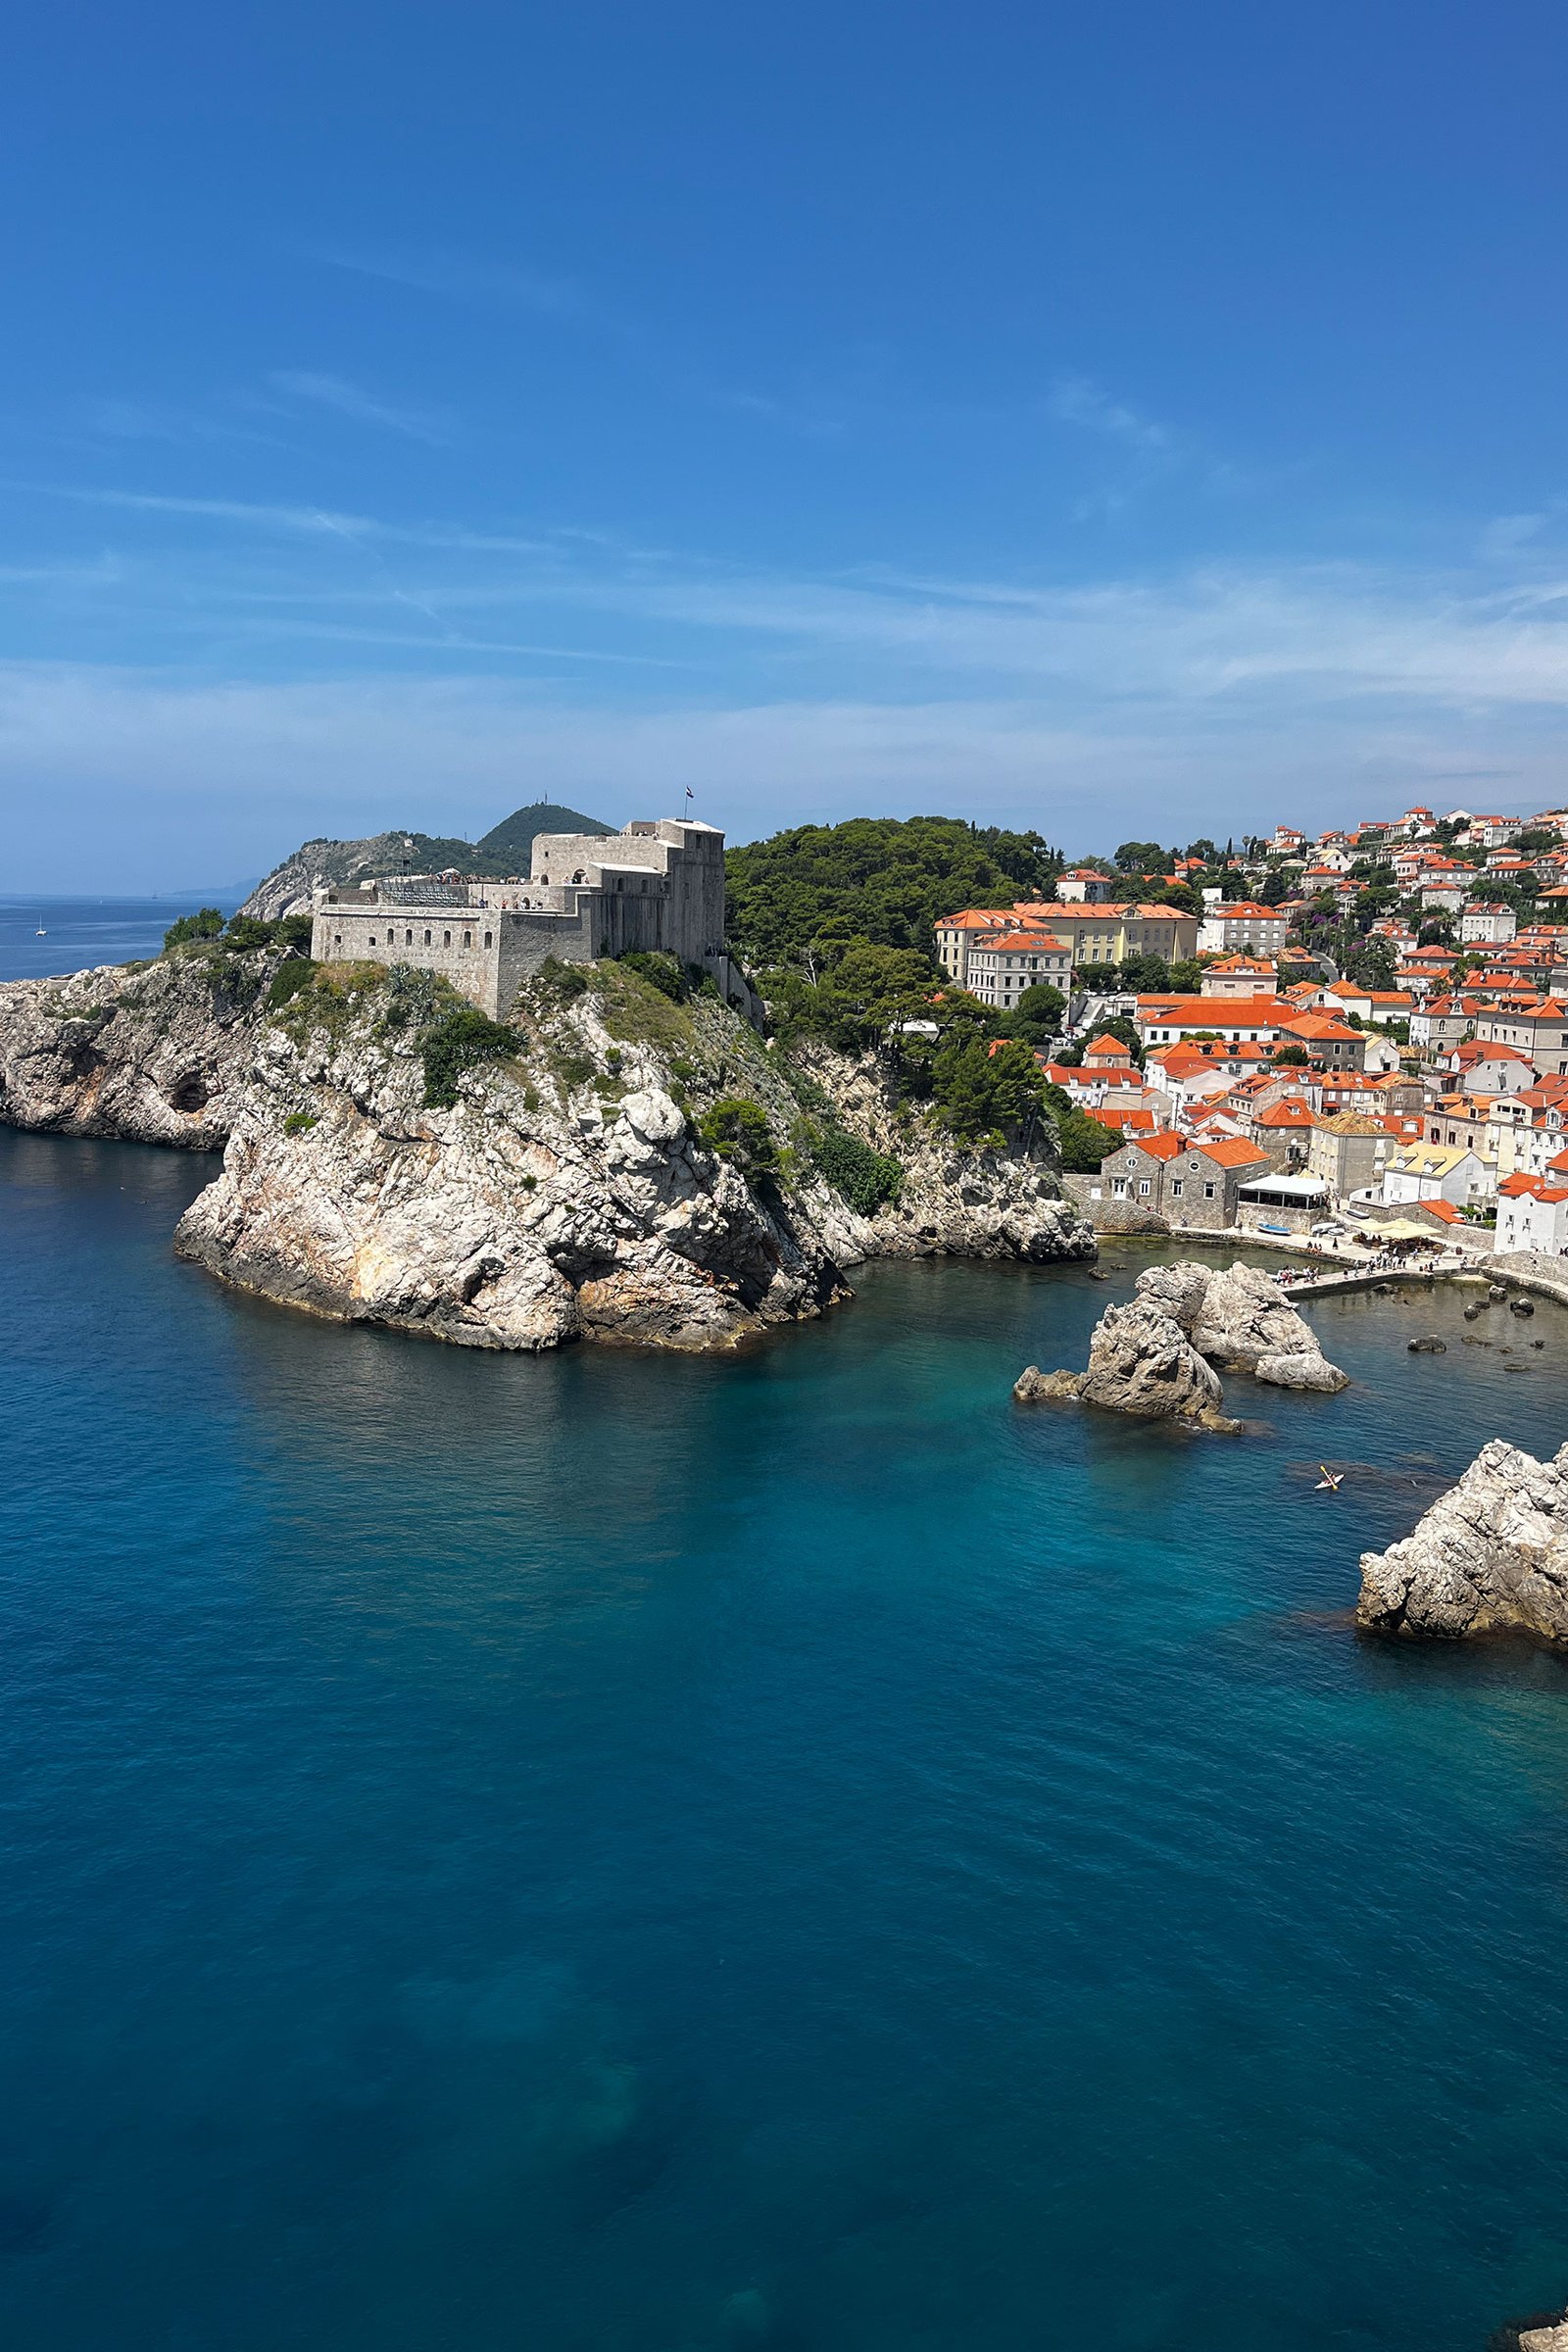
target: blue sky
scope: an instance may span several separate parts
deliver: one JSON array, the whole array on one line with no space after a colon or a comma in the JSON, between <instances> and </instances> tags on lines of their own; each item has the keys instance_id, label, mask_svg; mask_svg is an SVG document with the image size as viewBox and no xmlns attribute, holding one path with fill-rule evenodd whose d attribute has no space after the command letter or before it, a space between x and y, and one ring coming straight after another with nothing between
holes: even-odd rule
<instances>
[{"instance_id":1,"label":"blue sky","mask_svg":"<svg viewBox=\"0 0 1568 2352\"><path fill-rule=\"evenodd\" d=\"M0 108L7 355L1 393L0 888L171 888L260 872L303 836L403 825L478 832L523 799L551 796L612 818L675 808L690 781L703 813L741 839L788 822L934 809L1039 827L1068 849L1369 814L1419 799L1524 809L1568 799L1565 26L1547 6L993 5L613 6L171 5L34 11L13 30Z\"/></svg>"}]
</instances>

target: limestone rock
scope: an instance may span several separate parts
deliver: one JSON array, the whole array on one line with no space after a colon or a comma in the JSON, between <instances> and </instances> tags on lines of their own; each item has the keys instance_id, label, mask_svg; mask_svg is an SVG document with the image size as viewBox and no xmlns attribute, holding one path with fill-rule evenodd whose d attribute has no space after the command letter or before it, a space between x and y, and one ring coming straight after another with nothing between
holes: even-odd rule
<instances>
[{"instance_id":1,"label":"limestone rock","mask_svg":"<svg viewBox=\"0 0 1568 2352\"><path fill-rule=\"evenodd\" d=\"M1022 1399L1070 1398L1107 1410L1148 1418L1170 1418L1227 1426L1219 1412L1223 1393L1218 1377L1197 1352L1172 1317L1142 1299L1107 1308L1092 1335L1088 1370L1081 1375L1063 1371L1046 1375L1031 1366L1015 1385L1014 1395Z\"/></svg>"},{"instance_id":2,"label":"limestone rock","mask_svg":"<svg viewBox=\"0 0 1568 2352\"><path fill-rule=\"evenodd\" d=\"M1401 1635L1455 1639L1512 1627L1555 1642L1568 1642L1568 1445L1544 1464L1501 1440L1490 1442L1460 1480L1426 1512L1410 1536L1384 1551L1363 1554L1357 1618L1366 1626Z\"/></svg>"},{"instance_id":3,"label":"limestone rock","mask_svg":"<svg viewBox=\"0 0 1568 2352\"><path fill-rule=\"evenodd\" d=\"M1347 1375L1326 1361L1312 1327L1285 1301L1275 1282L1263 1271L1238 1262L1223 1271L1187 1260L1146 1270L1137 1280L1138 1297L1170 1312L1200 1354L1228 1369L1241 1369L1271 1385L1332 1393L1348 1385Z\"/></svg>"},{"instance_id":4,"label":"limestone rock","mask_svg":"<svg viewBox=\"0 0 1568 2352\"><path fill-rule=\"evenodd\" d=\"M198 1151L221 1150L249 1082L253 1037L267 986L281 957L276 951L239 955L201 948L140 965L99 967L61 978L0 984L0 1120L17 1127L75 1136L124 1139Z\"/></svg>"},{"instance_id":5,"label":"limestone rock","mask_svg":"<svg viewBox=\"0 0 1568 2352\"><path fill-rule=\"evenodd\" d=\"M1084 1376L1061 1370L1049 1374L1043 1374L1038 1366L1029 1366L1014 1385L1013 1394L1017 1400L1027 1402L1050 1400L1075 1401L1079 1399Z\"/></svg>"},{"instance_id":6,"label":"limestone rock","mask_svg":"<svg viewBox=\"0 0 1568 2352\"><path fill-rule=\"evenodd\" d=\"M1138 1298L1171 1315L1190 1337L1199 1318L1214 1271L1206 1265L1191 1261L1178 1261L1174 1263L1148 1268L1138 1276L1135 1287Z\"/></svg>"},{"instance_id":7,"label":"limestone rock","mask_svg":"<svg viewBox=\"0 0 1568 2352\"><path fill-rule=\"evenodd\" d=\"M1568 2352L1568 2315L1564 2320L1538 2328L1523 2328L1518 2336L1519 2352Z\"/></svg>"},{"instance_id":8,"label":"limestone rock","mask_svg":"<svg viewBox=\"0 0 1568 2352\"><path fill-rule=\"evenodd\" d=\"M1348 1385L1347 1376L1324 1357L1316 1347L1258 1357L1251 1367L1252 1376L1261 1383L1305 1392L1335 1394Z\"/></svg>"}]
</instances>

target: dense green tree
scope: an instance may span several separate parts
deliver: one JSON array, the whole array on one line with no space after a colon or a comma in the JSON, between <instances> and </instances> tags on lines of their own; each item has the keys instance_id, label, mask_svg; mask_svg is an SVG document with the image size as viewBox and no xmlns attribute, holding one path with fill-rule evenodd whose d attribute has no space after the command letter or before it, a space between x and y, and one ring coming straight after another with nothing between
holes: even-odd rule
<instances>
[{"instance_id":1,"label":"dense green tree","mask_svg":"<svg viewBox=\"0 0 1568 2352\"><path fill-rule=\"evenodd\" d=\"M457 1081L466 1071L515 1054L519 1043L516 1031L491 1020L475 1006L466 1002L454 1004L441 1020L425 1031L419 1047L425 1079L424 1102L430 1107L452 1107L457 1103Z\"/></svg>"},{"instance_id":2,"label":"dense green tree","mask_svg":"<svg viewBox=\"0 0 1568 2352\"><path fill-rule=\"evenodd\" d=\"M1065 1008L1065 1000L1060 992L1048 983L1036 983L1023 991L1016 1004L1005 1018L1008 1035L1038 1047L1059 1035Z\"/></svg>"},{"instance_id":3,"label":"dense green tree","mask_svg":"<svg viewBox=\"0 0 1568 2352\"><path fill-rule=\"evenodd\" d=\"M780 1034L819 1034L846 1052L859 1052L880 1042L896 1021L933 1016L932 996L943 994L947 1018L967 1016L983 1024L985 1009L950 985L944 990L929 958L916 951L874 944L863 939L849 943L821 977L813 981L787 966L765 974L766 994Z\"/></svg>"},{"instance_id":4,"label":"dense green tree","mask_svg":"<svg viewBox=\"0 0 1568 2352\"><path fill-rule=\"evenodd\" d=\"M1158 843L1148 841L1128 841L1120 845L1114 853L1114 863L1121 872L1135 874L1159 873L1166 870L1166 854Z\"/></svg>"},{"instance_id":5,"label":"dense green tree","mask_svg":"<svg viewBox=\"0 0 1568 2352\"><path fill-rule=\"evenodd\" d=\"M1396 984L1396 954L1392 941L1380 936L1363 939L1345 962L1346 976L1360 986L1374 990L1392 990Z\"/></svg>"},{"instance_id":6,"label":"dense green tree","mask_svg":"<svg viewBox=\"0 0 1568 2352\"><path fill-rule=\"evenodd\" d=\"M1169 990L1172 984L1170 968L1163 958L1152 954L1140 954L1126 959L1120 967L1120 981L1123 989L1146 994L1156 994Z\"/></svg>"},{"instance_id":7,"label":"dense green tree","mask_svg":"<svg viewBox=\"0 0 1568 2352\"><path fill-rule=\"evenodd\" d=\"M1033 1052L1019 1041L989 1045L976 1036L953 1038L937 1054L932 1067L933 1093L939 1120L960 1140L972 1142L999 1135L1007 1147L1027 1150L1039 1134L1046 1105L1046 1081Z\"/></svg>"},{"instance_id":8,"label":"dense green tree","mask_svg":"<svg viewBox=\"0 0 1568 2352\"><path fill-rule=\"evenodd\" d=\"M728 853L726 862L730 937L739 955L759 967L794 966L817 980L839 945L858 939L932 956L936 918L966 906L1010 906L1017 900L1050 897L1062 861L1038 834L1012 832L942 817L903 819L859 818L836 825L797 827Z\"/></svg>"},{"instance_id":9,"label":"dense green tree","mask_svg":"<svg viewBox=\"0 0 1568 2352\"><path fill-rule=\"evenodd\" d=\"M216 907L205 907L193 913L179 917L166 930L164 944L166 952L182 945L218 938L223 932L224 920L221 910Z\"/></svg>"},{"instance_id":10,"label":"dense green tree","mask_svg":"<svg viewBox=\"0 0 1568 2352\"><path fill-rule=\"evenodd\" d=\"M777 1171L781 1158L763 1108L751 1099L736 1097L717 1101L698 1123L699 1139L716 1154L734 1165L754 1185Z\"/></svg>"}]
</instances>

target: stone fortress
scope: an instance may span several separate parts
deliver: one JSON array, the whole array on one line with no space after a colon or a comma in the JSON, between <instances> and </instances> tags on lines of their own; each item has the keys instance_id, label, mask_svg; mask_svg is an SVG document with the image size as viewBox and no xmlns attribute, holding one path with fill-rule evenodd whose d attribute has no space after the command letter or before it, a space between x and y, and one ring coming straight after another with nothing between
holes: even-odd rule
<instances>
[{"instance_id":1,"label":"stone fortress","mask_svg":"<svg viewBox=\"0 0 1568 2352\"><path fill-rule=\"evenodd\" d=\"M614 835L555 834L534 837L530 876L499 881L466 878L455 872L388 877L359 885L321 887L314 898L312 955L318 962L356 961L407 965L437 973L494 1019L510 1015L519 988L548 958L580 963L633 950L658 951L711 973L726 1001L753 1018L758 1008L750 986L725 950L724 835L696 820L636 821Z\"/></svg>"}]
</instances>

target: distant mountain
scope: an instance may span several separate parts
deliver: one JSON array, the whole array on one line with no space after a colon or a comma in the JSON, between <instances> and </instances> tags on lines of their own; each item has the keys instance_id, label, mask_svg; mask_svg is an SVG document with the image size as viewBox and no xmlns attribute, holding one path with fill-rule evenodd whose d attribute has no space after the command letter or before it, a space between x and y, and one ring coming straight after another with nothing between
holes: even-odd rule
<instances>
[{"instance_id":1,"label":"distant mountain","mask_svg":"<svg viewBox=\"0 0 1568 2352\"><path fill-rule=\"evenodd\" d=\"M558 805L545 802L522 807L491 830L475 845L481 857L513 860L503 869L512 874L525 870L530 859L532 844L536 834L578 833L607 837L617 828Z\"/></svg>"},{"instance_id":2,"label":"distant mountain","mask_svg":"<svg viewBox=\"0 0 1568 2352\"><path fill-rule=\"evenodd\" d=\"M540 832L574 832L605 836L616 828L559 805L538 802L519 808L475 844L454 837L429 836L417 831L390 831L358 840L312 839L281 862L255 887L240 911L270 921L288 913L309 911L314 891L324 884L345 885L399 872L427 873L454 866L469 874L496 878L527 872L533 839Z\"/></svg>"}]
</instances>

